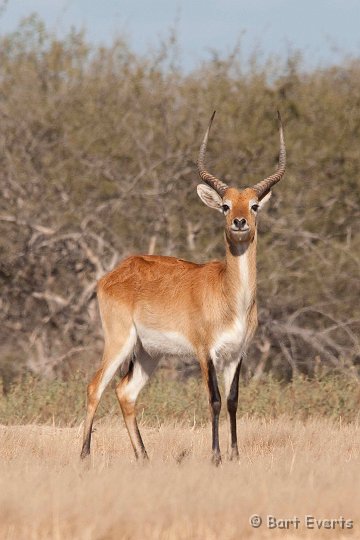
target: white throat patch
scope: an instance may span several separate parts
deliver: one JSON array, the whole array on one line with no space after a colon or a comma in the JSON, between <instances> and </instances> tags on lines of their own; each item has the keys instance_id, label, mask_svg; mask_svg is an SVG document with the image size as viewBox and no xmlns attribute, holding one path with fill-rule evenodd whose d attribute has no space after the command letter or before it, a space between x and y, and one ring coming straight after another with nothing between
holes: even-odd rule
<instances>
[{"instance_id":1,"label":"white throat patch","mask_svg":"<svg viewBox=\"0 0 360 540\"><path fill-rule=\"evenodd\" d=\"M249 255L248 250L238 258L239 281L239 287L237 293L237 315L231 326L217 336L215 343L210 352L212 358L218 369L223 369L223 364L227 364L235 358L239 358L244 351L248 327L248 321L247 317L252 295L250 287L250 282Z\"/></svg>"}]
</instances>

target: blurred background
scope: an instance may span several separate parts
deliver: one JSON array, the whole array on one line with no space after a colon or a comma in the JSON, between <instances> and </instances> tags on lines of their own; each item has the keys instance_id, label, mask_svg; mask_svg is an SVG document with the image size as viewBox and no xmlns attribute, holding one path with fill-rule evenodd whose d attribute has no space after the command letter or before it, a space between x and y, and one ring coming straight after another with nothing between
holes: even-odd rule
<instances>
[{"instance_id":1,"label":"blurred background","mask_svg":"<svg viewBox=\"0 0 360 540\"><path fill-rule=\"evenodd\" d=\"M242 188L272 173L278 160L277 108L282 112L288 153L288 169L261 217L258 253L258 278L259 328L247 358L246 377L260 380L269 373L286 382L299 374L313 376L321 370L336 370L358 378L360 361L359 265L360 261L359 213L360 193L360 40L358 36L358 2L272 0L208 2L133 2L109 0L101 2L38 0L18 2L10 1L1 3L0 26L0 284L1 290L0 375L4 389L24 374L65 379L97 369L102 349L102 335L95 294L96 281L129 253L174 255L201 263L224 255L221 217L203 206L195 193L198 180L195 163L202 136L212 110L218 110L208 150L208 168L229 183ZM176 378L196 373L196 362L170 364L165 358L162 365Z\"/></svg>"}]
</instances>

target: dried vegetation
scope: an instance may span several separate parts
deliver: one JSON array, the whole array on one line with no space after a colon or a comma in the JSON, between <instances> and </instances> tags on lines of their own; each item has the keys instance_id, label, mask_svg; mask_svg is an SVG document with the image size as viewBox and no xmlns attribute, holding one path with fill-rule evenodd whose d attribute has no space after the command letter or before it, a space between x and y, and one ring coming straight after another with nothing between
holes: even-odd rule
<instances>
[{"instance_id":1,"label":"dried vegetation","mask_svg":"<svg viewBox=\"0 0 360 540\"><path fill-rule=\"evenodd\" d=\"M264 538L358 538L360 522L359 475L360 433L359 424L347 425L315 417L305 422L291 421L285 416L276 420L242 419L239 426L240 463L226 462L218 469L210 465L208 447L210 432L209 428L189 429L181 425L164 425L154 428L143 426L142 430L152 462L144 466L135 463L126 431L120 424L106 423L99 426L95 434L92 460L83 467L78 460L81 432L80 428L62 428L47 426L4 426L0 428L0 538L21 540L66 538L79 540L146 539L189 540ZM264 519L269 514L283 519L297 517L301 520L298 530L267 530L264 525L254 530L249 523L249 517L257 513ZM354 529L307 530L303 520L307 514L319 519L353 519ZM224 425L220 436L226 440Z\"/></svg>"},{"instance_id":2,"label":"dried vegetation","mask_svg":"<svg viewBox=\"0 0 360 540\"><path fill-rule=\"evenodd\" d=\"M221 219L202 205L196 195L197 175L194 164L200 140L212 109L219 110L209 149L209 167L226 181L241 186L259 180L274 170L278 151L276 109L280 108L285 122L288 153L288 173L274 192L273 200L262 217L259 250L259 330L249 355L249 370L258 378L271 370L277 377L288 379L299 372L312 375L318 364L357 372L359 361L359 236L354 234L359 215L360 150L359 59L344 59L343 64L307 72L295 54L285 62L243 62L238 53L221 60L217 57L187 75L179 71L171 39L145 58L134 55L122 39L107 47L90 47L83 35L71 32L63 41L50 34L35 17L24 22L15 33L0 38L0 171L2 194L0 203L1 373L5 386L20 373L28 371L42 375L68 377L75 367L87 370L100 356L102 340L94 293L96 280L130 252L156 252L202 261L223 255Z\"/></svg>"}]
</instances>

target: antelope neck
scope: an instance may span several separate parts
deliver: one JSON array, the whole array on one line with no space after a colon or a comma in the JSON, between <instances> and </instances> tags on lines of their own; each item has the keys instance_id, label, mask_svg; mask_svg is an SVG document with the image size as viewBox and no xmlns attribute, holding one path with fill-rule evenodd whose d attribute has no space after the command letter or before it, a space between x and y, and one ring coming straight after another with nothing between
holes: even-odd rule
<instances>
[{"instance_id":1,"label":"antelope neck","mask_svg":"<svg viewBox=\"0 0 360 540\"><path fill-rule=\"evenodd\" d=\"M256 253L257 237L255 233L254 240L247 242L243 242L235 245L231 243L226 238L226 248L225 275L226 285L231 295L237 299L237 309L244 310L248 310L254 304L256 293Z\"/></svg>"}]
</instances>

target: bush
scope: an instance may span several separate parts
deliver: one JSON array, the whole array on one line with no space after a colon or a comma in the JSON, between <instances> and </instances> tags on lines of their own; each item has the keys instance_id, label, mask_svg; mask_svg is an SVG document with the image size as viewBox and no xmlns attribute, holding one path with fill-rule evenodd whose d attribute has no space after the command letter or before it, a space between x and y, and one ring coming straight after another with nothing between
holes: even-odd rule
<instances>
[{"instance_id":1,"label":"bush","mask_svg":"<svg viewBox=\"0 0 360 540\"><path fill-rule=\"evenodd\" d=\"M284 119L288 152L288 170L261 219L258 261L259 329L248 358L253 359L252 369L258 378L270 371L278 377L290 379L298 373L313 374L317 364L357 370L359 362L359 235L354 234L359 215L360 154L359 59L350 59L329 68L305 71L296 54L275 69L273 61L243 65L236 54L222 60L215 58L187 76L177 69L172 57L171 43L145 58L134 54L123 40L116 40L109 48L90 46L83 34L71 32L64 40L52 35L36 17L25 20L16 32L0 38L0 151L2 192L0 215L0 278L2 294L1 333L2 351L24 370L46 376L68 377L77 367L89 368L100 355L102 339L94 292L96 280L129 253L146 252L174 255L200 262L224 255L221 222L216 214L201 205L194 190L198 180L194 163L209 115L215 107L219 111L209 145L209 168L227 181L241 187L265 177L275 168L279 151L275 109L280 108Z\"/></svg>"}]
</instances>

